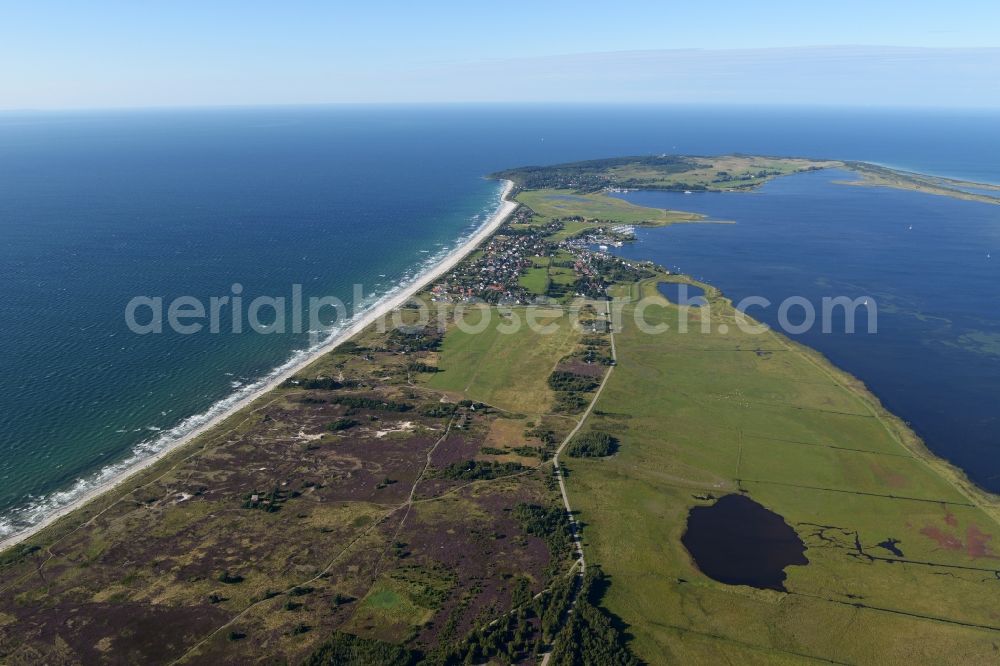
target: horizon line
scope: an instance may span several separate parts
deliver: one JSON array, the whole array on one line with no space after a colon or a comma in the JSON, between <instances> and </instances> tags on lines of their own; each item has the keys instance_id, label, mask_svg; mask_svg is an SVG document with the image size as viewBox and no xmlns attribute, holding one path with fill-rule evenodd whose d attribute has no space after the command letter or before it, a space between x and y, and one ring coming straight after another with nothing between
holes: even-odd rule
<instances>
[{"instance_id":1,"label":"horizon line","mask_svg":"<svg viewBox=\"0 0 1000 666\"><path fill-rule=\"evenodd\" d=\"M728 108L838 110L957 111L1000 111L1000 104L929 104L853 103L794 102L716 101L707 102L684 101L610 101L534 100L512 101L452 100L385 101L352 100L348 101L304 102L206 103L202 104L77 106L69 107L0 107L0 114L31 114L105 112L256 110L275 109L317 109L343 107L429 108L438 107L568 107L585 108L589 107L648 108Z\"/></svg>"}]
</instances>

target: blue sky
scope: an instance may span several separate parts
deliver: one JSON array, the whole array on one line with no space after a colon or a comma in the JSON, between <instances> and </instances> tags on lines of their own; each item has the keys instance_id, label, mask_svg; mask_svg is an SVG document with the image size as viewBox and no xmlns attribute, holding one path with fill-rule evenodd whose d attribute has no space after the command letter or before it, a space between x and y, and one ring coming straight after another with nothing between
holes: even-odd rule
<instances>
[{"instance_id":1,"label":"blue sky","mask_svg":"<svg viewBox=\"0 0 1000 666\"><path fill-rule=\"evenodd\" d=\"M830 76L839 83L838 98L850 103L915 104L999 105L998 93L973 89L997 73L998 52L974 47L1000 47L1000 3L982 0L926 1L843 0L827 3L778 0L694 2L433 2L311 2L291 0L54 1L0 2L0 108L40 108L348 102L550 101L761 102L760 89L778 102L827 103ZM536 62L546 73L520 90L510 86L500 98L480 81L506 65L534 71ZM847 68L840 71L829 50L800 47L835 46L923 47L929 51L842 49L836 52ZM845 97L847 79L858 83L859 94ZM661 57L621 58L621 53L661 53ZM870 57L870 75L856 56ZM599 70L588 80L588 68Z\"/></svg>"}]
</instances>

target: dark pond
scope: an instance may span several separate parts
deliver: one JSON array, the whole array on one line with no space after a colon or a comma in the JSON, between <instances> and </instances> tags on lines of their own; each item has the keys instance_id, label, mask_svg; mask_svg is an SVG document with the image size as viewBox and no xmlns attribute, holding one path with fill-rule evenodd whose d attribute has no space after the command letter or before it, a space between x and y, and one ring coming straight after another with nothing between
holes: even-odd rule
<instances>
[{"instance_id":1,"label":"dark pond","mask_svg":"<svg viewBox=\"0 0 1000 666\"><path fill-rule=\"evenodd\" d=\"M687 527L681 541L692 556L699 569L709 577L723 583L784 591L785 566L808 564L804 543L782 517L743 495L731 494L720 498L714 505L693 507L689 513Z\"/></svg>"},{"instance_id":2,"label":"dark pond","mask_svg":"<svg viewBox=\"0 0 1000 666\"><path fill-rule=\"evenodd\" d=\"M687 305L693 307L700 307L708 303L704 297L704 291L702 288L684 283L666 282L661 282L656 285L659 293L672 303L680 305Z\"/></svg>"}]
</instances>

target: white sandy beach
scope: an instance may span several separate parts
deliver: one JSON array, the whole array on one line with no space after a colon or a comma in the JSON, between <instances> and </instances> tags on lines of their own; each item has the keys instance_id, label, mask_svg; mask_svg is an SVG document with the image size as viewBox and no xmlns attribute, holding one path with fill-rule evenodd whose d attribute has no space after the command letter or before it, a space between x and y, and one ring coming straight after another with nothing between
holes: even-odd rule
<instances>
[{"instance_id":1,"label":"white sandy beach","mask_svg":"<svg viewBox=\"0 0 1000 666\"><path fill-rule=\"evenodd\" d=\"M484 224L460 246L446 256L438 263L424 272L409 284L376 303L331 340L311 352L260 387L198 427L154 454L141 460L105 482L92 488L68 504L54 511L38 523L20 532L10 535L0 543L0 552L25 540L56 521L106 492L110 491L130 478L219 424L263 395L275 388L321 356L329 352L387 314L399 307L420 290L452 269L466 256L496 230L516 208L517 203L508 199L514 183L506 180L500 205L488 221Z\"/></svg>"}]
</instances>

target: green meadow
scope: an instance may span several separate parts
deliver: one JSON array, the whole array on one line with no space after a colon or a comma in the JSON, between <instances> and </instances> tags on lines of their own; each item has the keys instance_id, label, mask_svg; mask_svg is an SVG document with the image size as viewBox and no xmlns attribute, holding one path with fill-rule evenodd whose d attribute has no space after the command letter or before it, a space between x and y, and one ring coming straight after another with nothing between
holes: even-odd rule
<instances>
[{"instance_id":1,"label":"green meadow","mask_svg":"<svg viewBox=\"0 0 1000 666\"><path fill-rule=\"evenodd\" d=\"M528 269L519 279L519 284L533 294L538 295L542 295L546 293L549 283L548 270L544 267L533 267Z\"/></svg>"},{"instance_id":2,"label":"green meadow","mask_svg":"<svg viewBox=\"0 0 1000 666\"><path fill-rule=\"evenodd\" d=\"M469 311L467 330L456 327L451 328L443 343L438 365L444 370L431 376L427 383L432 388L445 391L490 404L512 412L538 414L551 412L554 394L547 384L548 376L560 358L572 352L580 338L580 332L574 329L571 319L560 310L542 311L535 309L535 319L540 326L550 327L551 333L538 333L526 324L527 308L511 308L508 315L498 308ZM477 330L484 321L490 322L482 331Z\"/></svg>"},{"instance_id":3,"label":"green meadow","mask_svg":"<svg viewBox=\"0 0 1000 666\"><path fill-rule=\"evenodd\" d=\"M572 237L584 231L607 222L656 226L682 222L693 222L702 219L699 215L635 205L602 193L579 193L566 189L525 190L517 195L517 200L531 208L536 214L545 218L555 219L578 216L585 219L564 221L564 228L551 236L553 242Z\"/></svg>"},{"instance_id":4,"label":"green meadow","mask_svg":"<svg viewBox=\"0 0 1000 666\"><path fill-rule=\"evenodd\" d=\"M837 663L983 663L995 659L1000 620L998 526L988 497L962 490L955 471L929 455L902 423L887 414L864 388L816 354L773 333L750 335L735 327L731 305L711 289L710 333L694 321L686 333L678 333L680 310L657 295L654 280L640 286L643 295L663 302L644 309L645 321L672 327L662 335L640 332L633 305L625 305L617 340L618 364L587 425L619 436L622 447L612 458L571 460L567 477L570 500L583 523L587 561L599 562L612 580L603 604L626 624L636 655L650 663L731 663L825 661ZM808 565L787 567L786 593L717 583L700 572L681 543L690 507L705 505L728 493L743 493L783 517L805 543ZM885 544L894 544L902 554L894 554Z\"/></svg>"}]
</instances>

